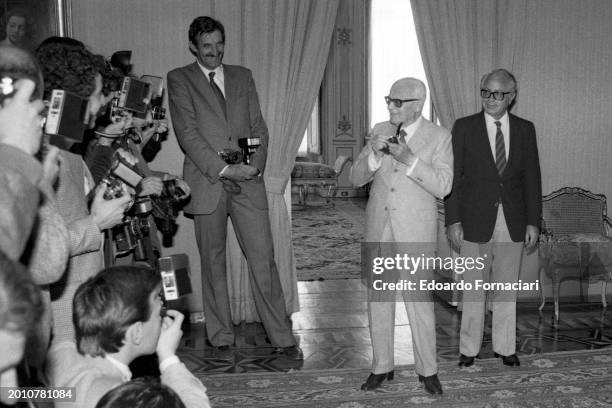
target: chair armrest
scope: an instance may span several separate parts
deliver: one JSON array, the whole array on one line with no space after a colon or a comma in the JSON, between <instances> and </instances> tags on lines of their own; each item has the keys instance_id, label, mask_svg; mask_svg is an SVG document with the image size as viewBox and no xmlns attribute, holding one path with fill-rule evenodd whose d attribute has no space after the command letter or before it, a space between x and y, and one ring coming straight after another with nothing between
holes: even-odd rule
<instances>
[{"instance_id":1,"label":"chair armrest","mask_svg":"<svg viewBox=\"0 0 612 408\"><path fill-rule=\"evenodd\" d=\"M605 216L604 219L604 228L605 236L611 236L612 234L612 221L609 217Z\"/></svg>"}]
</instances>

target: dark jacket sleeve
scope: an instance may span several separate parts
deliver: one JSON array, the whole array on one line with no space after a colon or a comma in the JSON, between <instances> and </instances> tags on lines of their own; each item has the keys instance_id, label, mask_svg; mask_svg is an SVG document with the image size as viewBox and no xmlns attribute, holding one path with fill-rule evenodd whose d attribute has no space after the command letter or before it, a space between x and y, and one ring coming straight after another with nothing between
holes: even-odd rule
<instances>
[{"instance_id":1,"label":"dark jacket sleeve","mask_svg":"<svg viewBox=\"0 0 612 408\"><path fill-rule=\"evenodd\" d=\"M464 144L465 140L465 135L461 128L461 124L456 120L451 131L452 137L453 163L453 183L451 192L445 199L445 225L448 226L461 221L460 215L461 193L463 177Z\"/></svg>"}]
</instances>

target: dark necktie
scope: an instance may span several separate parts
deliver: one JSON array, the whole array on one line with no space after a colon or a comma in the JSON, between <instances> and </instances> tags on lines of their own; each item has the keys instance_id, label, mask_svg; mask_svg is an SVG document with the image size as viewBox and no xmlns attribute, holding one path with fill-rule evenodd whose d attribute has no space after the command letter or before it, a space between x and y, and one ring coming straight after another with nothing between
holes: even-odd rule
<instances>
[{"instance_id":1,"label":"dark necktie","mask_svg":"<svg viewBox=\"0 0 612 408\"><path fill-rule=\"evenodd\" d=\"M226 103L225 99L221 90L214 80L215 72L210 72L209 75L210 84L214 93L219 101L220 104L225 117L227 117L226 107Z\"/></svg>"},{"instance_id":2,"label":"dark necktie","mask_svg":"<svg viewBox=\"0 0 612 408\"><path fill-rule=\"evenodd\" d=\"M398 140L400 144L406 144L406 133L402 128L399 133L399 135Z\"/></svg>"},{"instance_id":3,"label":"dark necktie","mask_svg":"<svg viewBox=\"0 0 612 408\"><path fill-rule=\"evenodd\" d=\"M499 175L502 174L506 166L506 159L504 139L503 134L501 128L501 121L494 121L495 125L497 126L496 137L495 149L496 153L496 165Z\"/></svg>"}]
</instances>

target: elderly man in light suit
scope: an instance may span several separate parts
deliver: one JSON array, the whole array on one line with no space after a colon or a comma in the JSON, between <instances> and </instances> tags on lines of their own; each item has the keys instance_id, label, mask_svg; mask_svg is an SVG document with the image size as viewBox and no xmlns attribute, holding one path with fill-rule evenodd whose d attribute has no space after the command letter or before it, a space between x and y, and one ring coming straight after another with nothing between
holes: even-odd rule
<instances>
[{"instance_id":1,"label":"elderly man in light suit","mask_svg":"<svg viewBox=\"0 0 612 408\"><path fill-rule=\"evenodd\" d=\"M436 247L437 233L437 212L436 197L442 198L451 191L453 159L450 133L422 117L421 113L426 97L426 88L422 82L413 78L403 78L394 83L386 100L391 120L375 125L368 143L360 154L352 169L351 180L357 187L373 181L366 211L366 242L377 242L394 248L397 253L412 252L418 247L418 254L433 255ZM411 327L415 357L415 369L428 394L442 394L442 387L437 376L436 343L434 305L430 293L404 291L403 295ZM362 386L362 390L371 390L379 387L385 378L391 380L394 374L394 325L395 301L376 302L368 301L368 312L373 351L373 365L371 374ZM420 279L432 279L431 271L419 270L408 278L416 282ZM388 141L395 134L398 140Z\"/></svg>"},{"instance_id":2,"label":"elderly man in light suit","mask_svg":"<svg viewBox=\"0 0 612 408\"><path fill-rule=\"evenodd\" d=\"M239 242L249 265L249 277L257 310L270 340L280 353L293 360L303 360L303 355L292 334L285 307L285 302L275 261L268 212L268 205L263 176L266 160L268 131L262 115L251 71L244 67L222 64L225 41L225 30L220 22L203 15L194 19L189 28L189 49L196 58L194 63L175 69L168 73L168 89L171 118L178 141L185 152L184 179L192 188L191 201L185 211L194 216L196 238L201 258L202 292L207 334L219 357L230 358L234 337L226 275L226 251L227 217L231 219ZM239 151L239 138L258 138L262 144L250 158L250 164L228 164L218 154L226 150Z\"/></svg>"}]
</instances>

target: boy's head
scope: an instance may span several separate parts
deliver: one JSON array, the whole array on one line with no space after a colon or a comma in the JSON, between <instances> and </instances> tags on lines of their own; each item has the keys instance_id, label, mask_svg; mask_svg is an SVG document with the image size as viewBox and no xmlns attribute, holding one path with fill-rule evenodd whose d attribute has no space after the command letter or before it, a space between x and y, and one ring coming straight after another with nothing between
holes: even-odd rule
<instances>
[{"instance_id":1,"label":"boy's head","mask_svg":"<svg viewBox=\"0 0 612 408\"><path fill-rule=\"evenodd\" d=\"M73 302L73 318L78 348L81 353L93 356L103 356L107 353L116 353L125 346L130 347L138 356L155 352L161 329L162 319L160 314L162 307L161 277L157 272L145 266L130 265L132 266L117 266L104 269L81 285L76 292Z\"/></svg>"}]
</instances>

